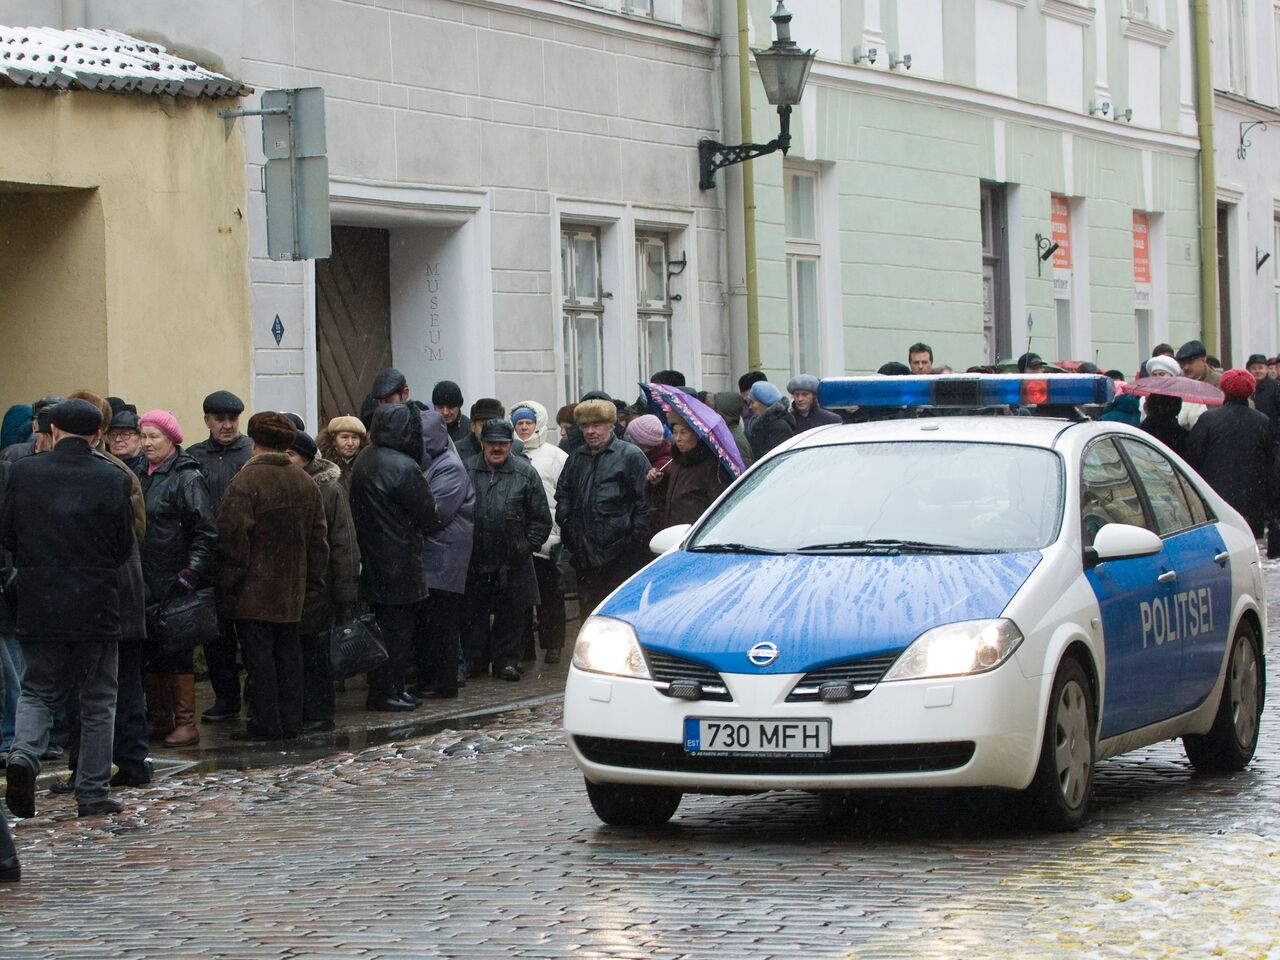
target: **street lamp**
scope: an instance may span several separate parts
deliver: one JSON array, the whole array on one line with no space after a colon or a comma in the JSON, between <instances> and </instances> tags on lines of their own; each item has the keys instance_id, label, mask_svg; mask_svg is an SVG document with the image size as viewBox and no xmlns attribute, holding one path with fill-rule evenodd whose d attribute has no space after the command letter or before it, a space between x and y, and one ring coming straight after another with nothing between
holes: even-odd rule
<instances>
[{"instance_id":1,"label":"street lamp","mask_svg":"<svg viewBox=\"0 0 1280 960\"><path fill-rule=\"evenodd\" d=\"M775 24L776 39L767 50L752 50L769 103L777 106L780 119L780 131L778 137L766 144L725 145L706 137L699 142L700 172L700 188L704 190L714 187L714 170L781 150L786 155L790 145L790 118L792 107L800 102L815 55L816 50L801 50L791 38L790 29L791 13L787 11L782 0L778 0L777 8L771 18Z\"/></svg>"}]
</instances>

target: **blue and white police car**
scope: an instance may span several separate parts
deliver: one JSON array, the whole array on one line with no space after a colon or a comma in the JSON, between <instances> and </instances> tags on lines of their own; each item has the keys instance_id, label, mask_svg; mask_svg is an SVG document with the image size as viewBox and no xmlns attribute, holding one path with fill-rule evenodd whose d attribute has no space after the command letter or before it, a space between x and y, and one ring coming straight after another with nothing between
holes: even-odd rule
<instances>
[{"instance_id":1,"label":"blue and white police car","mask_svg":"<svg viewBox=\"0 0 1280 960\"><path fill-rule=\"evenodd\" d=\"M1072 830L1087 817L1097 761L1157 741L1182 737L1188 759L1200 770L1239 770L1254 756L1264 692L1265 591L1257 547L1247 523L1166 446L1126 424L1032 416L922 415L821 428L798 435L751 467L693 527L670 528L654 538L659 557L608 597L581 626L567 682L563 724L597 816L610 825L647 825L668 821L685 793L991 787L1021 791L1047 827ZM1108 401L1114 387L1105 377L1061 376L839 378L823 381L819 396L826 407L906 408L929 415L944 407L1063 407Z\"/></svg>"}]
</instances>

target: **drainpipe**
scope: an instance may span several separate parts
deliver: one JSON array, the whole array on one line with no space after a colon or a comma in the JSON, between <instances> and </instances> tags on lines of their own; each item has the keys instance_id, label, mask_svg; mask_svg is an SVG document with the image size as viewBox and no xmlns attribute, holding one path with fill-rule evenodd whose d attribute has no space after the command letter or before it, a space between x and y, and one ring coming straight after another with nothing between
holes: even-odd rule
<instances>
[{"instance_id":1,"label":"drainpipe","mask_svg":"<svg viewBox=\"0 0 1280 960\"><path fill-rule=\"evenodd\" d=\"M1218 322L1217 217L1213 107L1214 99L1210 37L1209 0L1193 0L1198 126L1200 143L1201 233L1201 317L1202 339L1212 354L1220 355Z\"/></svg>"},{"instance_id":2,"label":"drainpipe","mask_svg":"<svg viewBox=\"0 0 1280 960\"><path fill-rule=\"evenodd\" d=\"M756 207L752 163L748 161L742 165L743 213L746 297L747 301L747 333L748 371L762 370L760 343L756 240ZM738 0L738 60L741 138L740 143L751 143L752 138L750 68L750 55L748 39L748 0Z\"/></svg>"}]
</instances>

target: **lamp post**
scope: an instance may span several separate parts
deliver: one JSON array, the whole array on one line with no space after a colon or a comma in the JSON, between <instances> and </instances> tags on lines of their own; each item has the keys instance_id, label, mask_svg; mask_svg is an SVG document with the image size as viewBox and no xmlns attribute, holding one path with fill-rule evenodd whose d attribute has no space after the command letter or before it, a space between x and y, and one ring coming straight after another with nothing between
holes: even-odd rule
<instances>
[{"instance_id":1,"label":"lamp post","mask_svg":"<svg viewBox=\"0 0 1280 960\"><path fill-rule=\"evenodd\" d=\"M778 137L766 144L726 145L705 137L698 143L700 163L700 188L706 190L714 187L714 174L717 169L778 151L787 154L790 144L790 118L792 107L800 102L816 52L812 50L801 50L791 38L790 31L791 12L787 11L782 0L778 0L777 8L771 18L775 25L776 39L767 50L752 50L769 103L777 106L780 119L780 131Z\"/></svg>"}]
</instances>

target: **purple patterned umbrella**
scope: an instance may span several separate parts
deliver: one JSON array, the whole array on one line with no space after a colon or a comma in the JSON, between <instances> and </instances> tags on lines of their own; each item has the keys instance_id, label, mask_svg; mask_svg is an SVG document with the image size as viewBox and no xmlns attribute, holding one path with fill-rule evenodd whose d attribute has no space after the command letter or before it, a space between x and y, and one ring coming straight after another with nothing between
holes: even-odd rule
<instances>
[{"instance_id":1,"label":"purple patterned umbrella","mask_svg":"<svg viewBox=\"0 0 1280 960\"><path fill-rule=\"evenodd\" d=\"M714 452L721 463L735 478L741 475L745 469L732 432L720 414L697 398L674 387L655 383L640 383L641 387L653 412L664 420L666 412L673 409L686 421L703 442Z\"/></svg>"}]
</instances>

